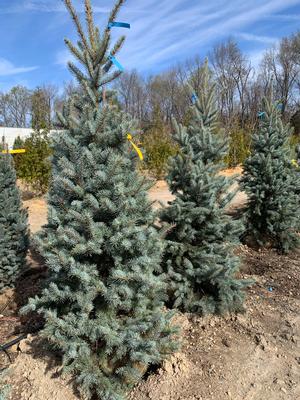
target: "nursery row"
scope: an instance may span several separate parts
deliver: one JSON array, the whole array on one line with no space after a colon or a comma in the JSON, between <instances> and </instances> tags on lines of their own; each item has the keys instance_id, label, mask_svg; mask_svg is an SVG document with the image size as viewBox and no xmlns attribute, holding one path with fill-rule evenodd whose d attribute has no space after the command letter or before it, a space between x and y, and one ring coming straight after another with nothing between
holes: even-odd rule
<instances>
[{"instance_id":1,"label":"nursery row","mask_svg":"<svg viewBox=\"0 0 300 400\"><path fill-rule=\"evenodd\" d=\"M69 67L82 90L68 100L58 118L64 130L52 140L52 172L48 195L48 222L31 241L44 260L49 272L43 290L22 309L23 314L33 312L43 315L42 335L61 353L65 370L74 375L81 391L88 399L96 395L99 399L120 400L147 371L150 365L157 365L180 345L180 334L172 319L175 310L200 314L238 312L242 310L246 287L252 284L239 276L240 260L235 251L241 239L257 246L273 247L282 252L291 251L300 245L300 148L297 157L292 163L288 144L291 133L289 126L282 123L278 105L272 95L261 104L259 127L252 139L252 150L245 162L241 187L248 194L248 203L240 216L228 215L227 207L233 197L232 180L220 174L228 149L226 141L218 131L218 110L215 91L207 61L202 67L202 88L196 93L190 86L191 116L189 123L184 126L173 120L174 138L179 150L170 161L166 180L175 199L157 213L153 209L147 193L152 184L138 171L138 146L134 138L138 130L134 120L113 103L114 93L106 86L121 74L116 57L124 41L123 36L111 47L111 30L121 25L115 20L123 1L118 0L110 15L107 27L101 35L94 22L90 0L85 0L87 35L70 0L64 0L78 31L79 39L77 45L66 39L66 45L83 69L70 61ZM0 291L14 286L21 277L25 264L29 238L26 212L22 207L12 160L8 154L1 154L0 160Z\"/></svg>"}]
</instances>

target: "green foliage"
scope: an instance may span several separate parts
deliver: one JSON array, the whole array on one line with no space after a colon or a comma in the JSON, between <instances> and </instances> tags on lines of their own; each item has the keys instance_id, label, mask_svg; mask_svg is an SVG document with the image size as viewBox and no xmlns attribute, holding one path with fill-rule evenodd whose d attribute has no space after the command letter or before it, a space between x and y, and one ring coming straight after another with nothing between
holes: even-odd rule
<instances>
[{"instance_id":1,"label":"green foliage","mask_svg":"<svg viewBox=\"0 0 300 400\"><path fill-rule=\"evenodd\" d=\"M21 154L14 154L13 156L15 169L18 176L18 172L22 163L22 157L25 155ZM25 142L19 135L15 140L13 146L13 148L14 150L19 149L24 149L25 143Z\"/></svg>"},{"instance_id":2,"label":"green foliage","mask_svg":"<svg viewBox=\"0 0 300 400\"><path fill-rule=\"evenodd\" d=\"M162 116L160 111L156 109L153 115L153 123L145 132L142 139L142 144L145 151L145 160L146 162L145 167L155 178L160 179L165 175L167 168L169 159L176 154L178 150L176 145L172 139L169 132L164 124Z\"/></svg>"},{"instance_id":3,"label":"green foliage","mask_svg":"<svg viewBox=\"0 0 300 400\"><path fill-rule=\"evenodd\" d=\"M168 163L169 159L177 153L177 147L168 133L164 131L154 131L147 134L147 136L143 138L143 148L145 149L146 159L146 169L157 179L162 179L167 171Z\"/></svg>"},{"instance_id":4,"label":"green foliage","mask_svg":"<svg viewBox=\"0 0 300 400\"><path fill-rule=\"evenodd\" d=\"M146 371L149 365L159 363L176 347L172 338L174 331L171 322L172 313L163 310L163 301L165 294L165 284L154 272L161 260L163 242L157 231L152 226L155 219L147 194L150 184L136 170L137 156L127 139L127 132L135 134L136 128L131 118L111 103L109 99L103 104L103 88L120 73L110 73L113 66L108 54L116 55L123 42L123 37L110 49L110 30L106 29L101 36L94 24L89 0L85 1L89 38L85 34L70 0L64 0L77 27L80 39L77 47L68 40L65 41L72 53L85 68L85 73L72 63L68 65L82 89L81 95L76 95L65 105L63 114L57 114L64 131L53 139L53 178L49 190L49 205L48 222L36 242L48 265L49 279L41 295L31 300L24 311L35 310L44 316L45 324L43 335L62 352L65 371L74 373L82 391L88 399L95 395L100 399L113 400L124 399L126 391L134 385ZM110 15L109 22L114 20L123 1L119 0Z\"/></svg>"},{"instance_id":5,"label":"green foliage","mask_svg":"<svg viewBox=\"0 0 300 400\"><path fill-rule=\"evenodd\" d=\"M184 311L198 312L202 314L209 313L221 313L241 310L244 297L243 288L249 283L236 278L239 267L239 258L233 254L241 229L241 224L227 215L225 209L235 193L228 192L232 181L218 173L223 167L222 161L227 151L227 145L222 136L214 133L218 124L218 115L215 98L215 86L211 84L207 63L203 69L204 76L202 90L198 95L198 99L193 107L193 117L188 127L180 126L174 120L175 139L180 148L180 152L173 158L167 180L171 191L176 197L161 214L161 220L169 226L166 237L167 245L162 270L167 275L169 283L169 306L177 307Z\"/></svg>"},{"instance_id":6,"label":"green foliage","mask_svg":"<svg viewBox=\"0 0 300 400\"><path fill-rule=\"evenodd\" d=\"M6 150L5 142L5 138L6 137L2 136L0 144L0 151L4 150L5 148Z\"/></svg>"},{"instance_id":7,"label":"green foliage","mask_svg":"<svg viewBox=\"0 0 300 400\"><path fill-rule=\"evenodd\" d=\"M25 140L24 145L26 152L23 154L17 155L17 176L34 191L40 194L46 193L48 188L51 171L51 166L50 159L51 153L50 140L47 131L35 131Z\"/></svg>"},{"instance_id":8,"label":"green foliage","mask_svg":"<svg viewBox=\"0 0 300 400\"><path fill-rule=\"evenodd\" d=\"M299 166L300 168L300 143L296 146L295 153L295 159Z\"/></svg>"},{"instance_id":9,"label":"green foliage","mask_svg":"<svg viewBox=\"0 0 300 400\"><path fill-rule=\"evenodd\" d=\"M297 150L300 146L300 136L296 135L291 135L289 142L289 146L291 151L291 155L292 159L296 159L297 157Z\"/></svg>"},{"instance_id":10,"label":"green foliage","mask_svg":"<svg viewBox=\"0 0 300 400\"><path fill-rule=\"evenodd\" d=\"M27 211L22 208L20 193L16 185L16 175L14 170L12 157L9 155L0 155L0 294L5 288L13 287L19 276L22 269L25 265L25 259L28 246L28 238Z\"/></svg>"},{"instance_id":11,"label":"green foliage","mask_svg":"<svg viewBox=\"0 0 300 400\"><path fill-rule=\"evenodd\" d=\"M51 106L44 90L38 87L33 93L31 97L32 119L31 123L32 127L35 131L46 130L51 130Z\"/></svg>"},{"instance_id":12,"label":"green foliage","mask_svg":"<svg viewBox=\"0 0 300 400\"><path fill-rule=\"evenodd\" d=\"M300 135L300 110L297 110L291 118L291 126L293 127L295 134L299 139Z\"/></svg>"},{"instance_id":13,"label":"green foliage","mask_svg":"<svg viewBox=\"0 0 300 400\"><path fill-rule=\"evenodd\" d=\"M22 149L24 148L24 144L25 142L19 135L15 140L13 145L13 149Z\"/></svg>"},{"instance_id":14,"label":"green foliage","mask_svg":"<svg viewBox=\"0 0 300 400\"><path fill-rule=\"evenodd\" d=\"M280 252L287 252L299 245L299 236L297 232L300 227L300 200L295 191L297 187L297 177L295 173L295 168L292 164L289 143L291 132L290 126L282 123L280 113L272 101L265 99L263 103L264 116L260 123L259 129L252 139L252 154L244 163L244 175L242 181L242 188L246 191L249 200L246 209L247 233L258 245L277 248Z\"/></svg>"},{"instance_id":15,"label":"green foliage","mask_svg":"<svg viewBox=\"0 0 300 400\"><path fill-rule=\"evenodd\" d=\"M236 126L230 131L229 147L228 152L225 158L225 161L228 167L234 167L238 165L243 164L245 160L250 154L251 142L251 136L248 132L241 128Z\"/></svg>"}]
</instances>

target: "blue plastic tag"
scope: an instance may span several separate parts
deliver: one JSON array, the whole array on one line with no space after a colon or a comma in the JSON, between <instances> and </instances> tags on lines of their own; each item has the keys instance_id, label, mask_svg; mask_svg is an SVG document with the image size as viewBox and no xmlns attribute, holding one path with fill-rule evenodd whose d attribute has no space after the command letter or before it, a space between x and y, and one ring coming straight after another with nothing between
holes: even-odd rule
<instances>
[{"instance_id":1,"label":"blue plastic tag","mask_svg":"<svg viewBox=\"0 0 300 400\"><path fill-rule=\"evenodd\" d=\"M194 93L193 92L191 99L193 104L195 104L198 98L196 94Z\"/></svg>"},{"instance_id":2,"label":"blue plastic tag","mask_svg":"<svg viewBox=\"0 0 300 400\"><path fill-rule=\"evenodd\" d=\"M129 23L121 22L109 22L108 27L110 30L113 27L118 27L130 29L131 25Z\"/></svg>"},{"instance_id":3,"label":"blue plastic tag","mask_svg":"<svg viewBox=\"0 0 300 400\"><path fill-rule=\"evenodd\" d=\"M124 71L124 67L118 62L114 56L111 55L108 57L111 62L121 71L123 72Z\"/></svg>"},{"instance_id":4,"label":"blue plastic tag","mask_svg":"<svg viewBox=\"0 0 300 400\"><path fill-rule=\"evenodd\" d=\"M258 112L257 114L258 118L263 118L263 117L265 114L265 112Z\"/></svg>"},{"instance_id":5,"label":"blue plastic tag","mask_svg":"<svg viewBox=\"0 0 300 400\"><path fill-rule=\"evenodd\" d=\"M104 72L107 73L111 67L112 66L112 62L110 60L103 68Z\"/></svg>"}]
</instances>

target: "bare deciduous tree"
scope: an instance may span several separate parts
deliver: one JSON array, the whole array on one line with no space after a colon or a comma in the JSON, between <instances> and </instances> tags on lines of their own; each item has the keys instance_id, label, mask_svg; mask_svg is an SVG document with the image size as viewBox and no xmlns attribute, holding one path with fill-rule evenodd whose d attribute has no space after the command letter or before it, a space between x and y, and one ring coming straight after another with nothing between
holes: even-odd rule
<instances>
[{"instance_id":1,"label":"bare deciduous tree","mask_svg":"<svg viewBox=\"0 0 300 400\"><path fill-rule=\"evenodd\" d=\"M137 73L134 69L133 71L122 74L116 82L115 87L118 91L119 99L124 108L125 111L129 113L135 118L143 122L147 113L147 97L145 83L144 79Z\"/></svg>"},{"instance_id":2,"label":"bare deciduous tree","mask_svg":"<svg viewBox=\"0 0 300 400\"><path fill-rule=\"evenodd\" d=\"M31 94L30 90L23 86L14 86L8 93L4 94L5 93L0 94L0 119L2 120L2 124L6 126L17 127L24 128L30 126L30 116Z\"/></svg>"},{"instance_id":3,"label":"bare deciduous tree","mask_svg":"<svg viewBox=\"0 0 300 400\"><path fill-rule=\"evenodd\" d=\"M230 39L226 42L215 46L210 56L214 72L218 87L219 103L223 119L227 126L231 126L231 121L237 118L240 120L241 126L244 126L249 114L249 87L254 77L254 72L250 62L247 59L242 53L237 44L237 43Z\"/></svg>"},{"instance_id":4,"label":"bare deciduous tree","mask_svg":"<svg viewBox=\"0 0 300 400\"><path fill-rule=\"evenodd\" d=\"M268 81L272 76L276 97L282 102L282 114L285 115L289 106L292 106L295 100L294 96L295 94L295 88L299 79L300 68L299 61L299 56L296 52L295 41L297 40L292 35L291 37L283 38L278 46L275 46L265 53L262 64L263 74L264 77L268 77Z\"/></svg>"}]
</instances>

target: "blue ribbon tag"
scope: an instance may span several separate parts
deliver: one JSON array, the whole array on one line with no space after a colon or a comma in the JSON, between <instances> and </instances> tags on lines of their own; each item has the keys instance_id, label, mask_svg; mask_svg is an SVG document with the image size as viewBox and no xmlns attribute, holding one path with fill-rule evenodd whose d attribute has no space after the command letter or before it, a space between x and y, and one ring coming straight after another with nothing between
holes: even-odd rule
<instances>
[{"instance_id":1,"label":"blue ribbon tag","mask_svg":"<svg viewBox=\"0 0 300 400\"><path fill-rule=\"evenodd\" d=\"M114 56L110 55L108 56L110 57L108 57L111 62L121 71L123 72L124 71L124 67L118 62Z\"/></svg>"},{"instance_id":2,"label":"blue ribbon tag","mask_svg":"<svg viewBox=\"0 0 300 400\"><path fill-rule=\"evenodd\" d=\"M129 23L121 22L109 22L108 27L110 30L113 27L118 27L130 29L131 25Z\"/></svg>"},{"instance_id":3,"label":"blue ribbon tag","mask_svg":"<svg viewBox=\"0 0 300 400\"><path fill-rule=\"evenodd\" d=\"M112 66L112 62L110 60L103 68L104 72L107 73L111 67Z\"/></svg>"},{"instance_id":4,"label":"blue ribbon tag","mask_svg":"<svg viewBox=\"0 0 300 400\"><path fill-rule=\"evenodd\" d=\"M265 112L258 112L257 114L258 118L263 118L265 114Z\"/></svg>"},{"instance_id":5,"label":"blue ribbon tag","mask_svg":"<svg viewBox=\"0 0 300 400\"><path fill-rule=\"evenodd\" d=\"M195 104L198 98L196 94L194 93L193 92L191 99L193 104Z\"/></svg>"}]
</instances>

